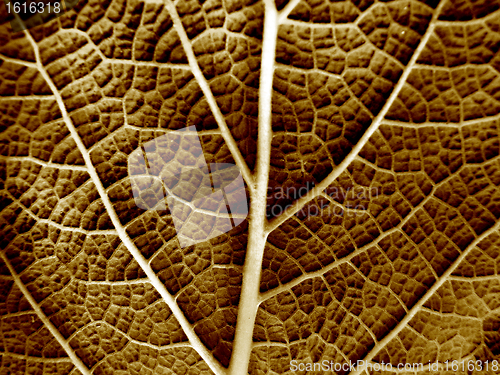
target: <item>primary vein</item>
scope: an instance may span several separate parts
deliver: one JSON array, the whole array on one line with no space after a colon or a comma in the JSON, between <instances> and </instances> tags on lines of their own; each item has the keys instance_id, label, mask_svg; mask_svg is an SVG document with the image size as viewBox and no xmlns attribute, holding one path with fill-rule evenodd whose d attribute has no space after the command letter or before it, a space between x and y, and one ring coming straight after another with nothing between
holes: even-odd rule
<instances>
[{"instance_id":1,"label":"primary vein","mask_svg":"<svg viewBox=\"0 0 500 375\"><path fill-rule=\"evenodd\" d=\"M259 303L259 289L263 256L267 238L265 227L267 222L266 215L267 190L269 178L272 135L272 105L273 83L278 27L278 13L273 1L264 1L265 9L262 52L259 89L258 133L257 150L257 160L255 173L256 187L250 191L249 233L243 273L242 287L241 291L233 350L228 372L232 375L240 375L248 372L248 367L253 339L253 331Z\"/></svg>"}]
</instances>

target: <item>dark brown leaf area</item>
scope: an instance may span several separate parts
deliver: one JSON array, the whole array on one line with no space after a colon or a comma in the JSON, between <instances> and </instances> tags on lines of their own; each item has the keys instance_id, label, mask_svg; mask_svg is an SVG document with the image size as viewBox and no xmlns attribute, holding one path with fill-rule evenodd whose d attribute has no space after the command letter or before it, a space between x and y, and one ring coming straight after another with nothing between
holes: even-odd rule
<instances>
[{"instance_id":1,"label":"dark brown leaf area","mask_svg":"<svg viewBox=\"0 0 500 375\"><path fill-rule=\"evenodd\" d=\"M196 126L206 163L236 163L218 125L224 120L250 172L256 168L261 69L274 69L272 103L267 103L272 117L271 160L266 214L269 219L279 216L341 164L381 113L386 116L357 156L325 190L271 232L267 239L260 281L261 300L253 330L253 346L248 373L258 375L292 374L289 361L349 363L369 357L375 363L422 363L461 360L500 360L500 120L500 2L496 0L445 0L432 33L414 65L409 64L433 18L439 1L300 0L278 28L275 67L261 67L265 6L260 0L194 0L173 2L186 36L175 25L176 19L162 2L143 0L80 0L72 10L43 25L13 34L6 6L0 7L0 250L46 317L92 374L213 374L174 314L129 250L122 231L113 225L114 215L182 311L193 332L223 366L228 368L233 350L247 247L251 217L226 233L196 245L180 247L171 210L145 210L136 203L129 173L129 156L152 140L190 126ZM27 300L3 260L0 264L0 374L81 374L64 349ZM181 166L193 150L173 141L165 158ZM103 199L87 163L89 159L108 197ZM199 219L199 236L208 236L215 227ZM391 96L404 72L410 73L395 97ZM183 44L187 39L195 60L190 62ZM275 0L276 9L283 10L291 1ZM211 98L218 107L219 119L210 106ZM196 78L195 61L204 79ZM379 342L392 334L384 347ZM145 195L155 197L152 187Z\"/></svg>"},{"instance_id":2,"label":"dark brown leaf area","mask_svg":"<svg viewBox=\"0 0 500 375\"><path fill-rule=\"evenodd\" d=\"M2 316L0 325L1 335L0 347L2 352L1 359L2 372L16 374L26 373L39 374L80 374L74 367L63 348L59 344L37 316L21 292L15 285L4 262L0 262L0 274L1 296L0 309Z\"/></svg>"},{"instance_id":3,"label":"dark brown leaf area","mask_svg":"<svg viewBox=\"0 0 500 375\"><path fill-rule=\"evenodd\" d=\"M376 342L386 335L452 264L477 236L489 229L499 218L498 177L499 135L498 120L485 119L499 113L498 24L498 17L487 17L484 23L459 26L438 26L419 59L424 66L414 68L387 117L395 121L381 126L348 169L325 191L325 196L309 205L271 234L265 256L261 289L272 297L261 306L254 332L254 340L302 345L299 357L291 349L287 352L280 347L254 350L254 372L258 373L262 361L275 363L275 373L287 372L290 359L313 362L327 359L336 362L361 360ZM499 286L497 233L492 233L475 247L453 273L462 277L446 282L409 323L374 359L388 363L423 363L473 357L483 360L498 358L498 334L492 332L498 325L498 298L495 294ZM360 337L346 349L342 332L359 326L353 337ZM467 120L463 127L450 127L445 123L456 123ZM483 281L471 279L480 275L494 277ZM304 280L297 284L292 281L298 278ZM276 288L282 292L269 294ZM472 10L480 13L479 6Z\"/></svg>"}]
</instances>

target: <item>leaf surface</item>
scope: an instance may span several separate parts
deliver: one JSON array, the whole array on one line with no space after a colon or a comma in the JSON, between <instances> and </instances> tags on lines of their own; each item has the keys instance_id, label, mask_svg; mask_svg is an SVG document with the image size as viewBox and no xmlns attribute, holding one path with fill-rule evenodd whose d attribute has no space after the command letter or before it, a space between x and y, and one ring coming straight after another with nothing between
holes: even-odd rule
<instances>
[{"instance_id":1,"label":"leaf surface","mask_svg":"<svg viewBox=\"0 0 500 375\"><path fill-rule=\"evenodd\" d=\"M15 17L0 5L0 116L1 284L1 367L6 373L75 374L293 374L291 363L382 364L424 364L412 374L429 372L431 362L439 365L438 373L447 374L446 362L500 360L500 171L500 1L411 0L379 1L225 1L81 0L72 10L42 25L14 34L9 23ZM171 209L146 209L162 190L144 189L144 201L136 202L129 158L144 151L143 161L152 170L168 158L175 167L190 165L194 150L179 143L148 161L146 150L176 131L194 127L207 165L236 164L245 182L249 212L246 220L224 233L201 213L189 222L200 241L188 247L179 242L173 220L189 214ZM181 182L185 196L198 189L195 173ZM371 374L378 371L348 367L336 373ZM215 205L207 198L203 210ZM321 373L316 368L298 373Z\"/></svg>"}]
</instances>

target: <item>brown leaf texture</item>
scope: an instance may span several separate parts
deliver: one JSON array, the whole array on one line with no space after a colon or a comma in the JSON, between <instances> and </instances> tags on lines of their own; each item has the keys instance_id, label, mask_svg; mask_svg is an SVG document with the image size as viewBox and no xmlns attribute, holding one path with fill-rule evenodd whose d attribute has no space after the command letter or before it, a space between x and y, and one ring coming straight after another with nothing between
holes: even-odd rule
<instances>
[{"instance_id":1,"label":"brown leaf texture","mask_svg":"<svg viewBox=\"0 0 500 375\"><path fill-rule=\"evenodd\" d=\"M5 1L0 7L0 374L173 374L177 375L380 374L500 374L500 1L496 0L161 0L81 0L59 17L15 33L11 24L22 22ZM147 164L148 170L189 166L192 155L211 167L236 164L244 181L249 216L240 224L222 231L202 213L218 205L204 195L202 208L161 204L166 187L156 180L131 180L131 155ZM200 186L195 173L171 181L189 198ZM177 236L179 219L187 220L197 242L185 247ZM199 137L202 155L178 139L180 133ZM153 154L146 148L169 138L169 152Z\"/></svg>"}]
</instances>

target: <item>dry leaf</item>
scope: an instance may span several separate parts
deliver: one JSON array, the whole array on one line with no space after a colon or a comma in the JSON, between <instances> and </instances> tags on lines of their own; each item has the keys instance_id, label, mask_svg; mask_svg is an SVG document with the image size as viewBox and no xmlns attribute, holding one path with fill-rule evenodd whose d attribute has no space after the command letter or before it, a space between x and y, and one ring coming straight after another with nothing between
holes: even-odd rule
<instances>
[{"instance_id":1,"label":"dry leaf","mask_svg":"<svg viewBox=\"0 0 500 375\"><path fill-rule=\"evenodd\" d=\"M337 374L500 374L500 0L359 0L341 1L319 0L80 0L71 10L41 25L14 33L11 26L20 21L11 8L0 4L0 234L0 353L2 374L171 374L260 375L325 373L326 364ZM236 165L247 190L236 199L250 208L246 220L218 226L204 215L193 216L188 223L197 243L185 246L176 234L189 204L176 211L169 204L146 206L147 199L162 201L162 180L137 189L128 159L144 149L143 164L149 163L146 148L187 127L195 127L206 165ZM203 177L197 172L184 179L179 195L194 193ZM197 209L221 210L206 190ZM194 151L171 149L181 166ZM160 151L153 155L161 170L164 160ZM147 197L140 204L134 189ZM362 360L369 368L351 366ZM422 363L422 368L396 369Z\"/></svg>"}]
</instances>

